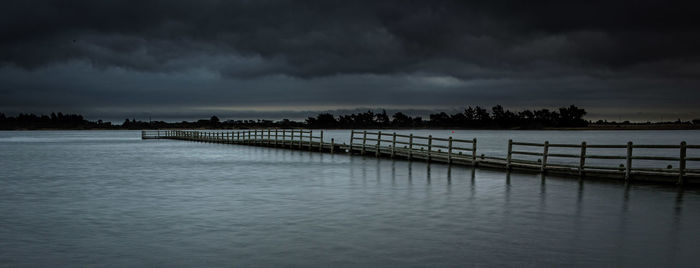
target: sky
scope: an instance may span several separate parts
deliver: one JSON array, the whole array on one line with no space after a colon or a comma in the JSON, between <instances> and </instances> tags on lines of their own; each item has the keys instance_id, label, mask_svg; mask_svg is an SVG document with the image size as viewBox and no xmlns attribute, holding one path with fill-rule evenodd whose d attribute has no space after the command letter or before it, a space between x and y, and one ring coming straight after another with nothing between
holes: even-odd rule
<instances>
[{"instance_id":1,"label":"sky","mask_svg":"<svg viewBox=\"0 0 700 268\"><path fill-rule=\"evenodd\" d=\"M588 110L587 119L650 121L700 118L700 28L697 17L698 3L674 1L337 1L249 1L181 0L57 1L8 1L0 4L0 111L6 114L63 112L84 114L87 118L120 121L127 118L173 121L201 119L215 114L223 119L295 119L322 112L340 114L373 109L384 109L422 115L437 111L458 112L469 106L491 107L498 104L512 110L554 108L573 104Z\"/></svg>"}]
</instances>

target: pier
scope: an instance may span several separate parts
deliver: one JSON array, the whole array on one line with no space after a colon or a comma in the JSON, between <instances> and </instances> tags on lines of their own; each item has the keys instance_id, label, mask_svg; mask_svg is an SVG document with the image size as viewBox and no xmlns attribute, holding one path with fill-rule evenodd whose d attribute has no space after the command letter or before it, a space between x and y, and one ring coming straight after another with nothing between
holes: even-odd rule
<instances>
[{"instance_id":1,"label":"pier","mask_svg":"<svg viewBox=\"0 0 700 268\"><path fill-rule=\"evenodd\" d=\"M166 139L292 149L334 154L338 153L420 161L511 171L512 170L593 179L611 179L629 181L643 181L682 184L700 184L700 169L687 167L687 162L700 161L700 157L689 157L688 151L700 149L700 145L691 145L681 142L676 145L648 145L628 143L624 144L588 144L584 142L577 144L536 143L508 140L506 154L502 157L477 154L477 139L457 139L450 137L417 136L377 131L362 131L350 130L350 144L339 144L333 139L324 139L323 131L296 129L266 129L260 130L212 131L172 130L142 130L142 139ZM677 150L677 156L634 155L635 149L654 150ZM621 160L625 164L611 165L589 164L589 159ZM634 162L641 160L659 164L673 162L677 166L671 165L654 167L642 166L635 166ZM594 153L600 149L615 149L624 153L619 155ZM574 150L578 153L549 152L558 148ZM568 160L577 164L555 162L550 162L552 158Z\"/></svg>"}]
</instances>

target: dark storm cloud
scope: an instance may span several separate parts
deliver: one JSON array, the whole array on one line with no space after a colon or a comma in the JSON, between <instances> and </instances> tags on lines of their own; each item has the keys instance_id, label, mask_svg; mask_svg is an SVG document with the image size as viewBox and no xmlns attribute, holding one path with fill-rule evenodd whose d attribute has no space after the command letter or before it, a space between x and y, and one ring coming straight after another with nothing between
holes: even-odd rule
<instances>
[{"instance_id":1,"label":"dark storm cloud","mask_svg":"<svg viewBox=\"0 0 700 268\"><path fill-rule=\"evenodd\" d=\"M697 113L690 100L698 97L700 70L700 29L696 22L697 4L664 1L206 1L35 1L4 1L0 10L0 108L11 111L71 108L82 111L96 111L96 107L115 111L161 109L209 107L206 113L224 107L341 106L351 108L365 105L405 107L412 106L455 107L474 104L491 105L498 103L516 106L554 106L574 103L600 109L651 107L662 109L677 106Z\"/></svg>"},{"instance_id":2,"label":"dark storm cloud","mask_svg":"<svg viewBox=\"0 0 700 268\"><path fill-rule=\"evenodd\" d=\"M89 61L98 66L117 66L143 71L167 71L198 67L205 67L229 76L242 77L275 74L310 77L349 73L385 74L421 71L442 73L467 78L478 76L488 77L532 73L532 65L549 61L553 67L535 70L548 73L557 71L558 65L578 67L604 75L593 68L610 68L622 71L626 68L649 63L674 62L677 69L698 60L700 40L694 18L695 6L663 1L641 1L612 3L607 1L338 1L22 1L4 4L1 14L3 25L0 58L4 63L30 68L76 59ZM462 69L475 65L484 70L476 75ZM450 68L442 68L447 60Z\"/></svg>"}]
</instances>

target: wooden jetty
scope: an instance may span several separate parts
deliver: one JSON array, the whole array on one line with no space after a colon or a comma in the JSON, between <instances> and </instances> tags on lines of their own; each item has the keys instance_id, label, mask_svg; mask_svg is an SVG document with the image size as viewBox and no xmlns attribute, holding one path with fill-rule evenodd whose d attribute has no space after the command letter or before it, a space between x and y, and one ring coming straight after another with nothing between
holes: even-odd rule
<instances>
[{"instance_id":1,"label":"wooden jetty","mask_svg":"<svg viewBox=\"0 0 700 268\"><path fill-rule=\"evenodd\" d=\"M580 178L595 178L642 181L684 184L700 184L700 169L686 168L688 161L700 161L700 157L688 157L687 150L700 149L700 145L689 145L682 141L677 145L638 145L631 142L622 145L588 144L584 142L577 144L533 143L508 140L506 156L501 157L477 155L477 139L462 139L409 135L376 131L350 131L350 144L337 144L334 139L324 140L323 131L296 129L266 129L260 130L216 131L164 130L142 130L142 139L167 139L282 148L330 153L338 153L366 155L441 163L511 171L512 170L572 176ZM659 149L678 149L678 157L633 155L634 149L654 150ZM636 167L633 160L657 161L653 163L670 162L677 163L677 167ZM588 159L624 160L624 164L614 166L587 164ZM591 154L597 149L617 149L625 151L625 155ZM551 153L550 149L567 148L579 153ZM552 158L573 160L577 164L550 162Z\"/></svg>"}]
</instances>

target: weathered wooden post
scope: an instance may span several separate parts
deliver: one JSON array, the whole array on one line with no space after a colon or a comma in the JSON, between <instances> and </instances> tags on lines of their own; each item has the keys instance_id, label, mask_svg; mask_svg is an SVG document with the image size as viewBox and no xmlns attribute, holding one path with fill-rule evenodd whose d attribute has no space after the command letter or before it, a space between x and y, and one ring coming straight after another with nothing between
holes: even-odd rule
<instances>
[{"instance_id":1,"label":"weathered wooden post","mask_svg":"<svg viewBox=\"0 0 700 268\"><path fill-rule=\"evenodd\" d=\"M687 143L683 140L680 144L679 171L679 175L678 184L684 184L684 174L686 166L686 157Z\"/></svg>"},{"instance_id":2,"label":"weathered wooden post","mask_svg":"<svg viewBox=\"0 0 700 268\"><path fill-rule=\"evenodd\" d=\"M301 128L299 131L299 142L298 149L302 150L300 149L302 149L303 137L303 131Z\"/></svg>"},{"instance_id":3,"label":"weathered wooden post","mask_svg":"<svg viewBox=\"0 0 700 268\"><path fill-rule=\"evenodd\" d=\"M431 161L431 156L432 140L432 135L429 135L428 138L427 156L427 158L426 160L429 162Z\"/></svg>"},{"instance_id":4,"label":"weathered wooden post","mask_svg":"<svg viewBox=\"0 0 700 268\"><path fill-rule=\"evenodd\" d=\"M367 130L363 131L363 139L362 146L361 155L364 155L366 150L366 141L367 131L365 131Z\"/></svg>"},{"instance_id":5,"label":"weathered wooden post","mask_svg":"<svg viewBox=\"0 0 700 268\"><path fill-rule=\"evenodd\" d=\"M323 152L323 142L324 134L322 129L320 132L319 147L319 151L322 152Z\"/></svg>"},{"instance_id":6,"label":"weathered wooden post","mask_svg":"<svg viewBox=\"0 0 700 268\"><path fill-rule=\"evenodd\" d=\"M334 138L331 138L331 142L330 146L331 144L330 153L333 154L334 154Z\"/></svg>"},{"instance_id":7,"label":"weathered wooden post","mask_svg":"<svg viewBox=\"0 0 700 268\"><path fill-rule=\"evenodd\" d=\"M393 132L392 142L391 151L391 158L394 158L395 156L396 139L396 132Z\"/></svg>"},{"instance_id":8,"label":"weathered wooden post","mask_svg":"<svg viewBox=\"0 0 700 268\"><path fill-rule=\"evenodd\" d=\"M408 157L407 155L408 160L411 160L412 158L413 139L413 135L412 132L409 136L409 144Z\"/></svg>"},{"instance_id":9,"label":"weathered wooden post","mask_svg":"<svg viewBox=\"0 0 700 268\"><path fill-rule=\"evenodd\" d=\"M313 136L312 134L312 130L309 130L309 139L308 150L311 151L312 149L312 140Z\"/></svg>"},{"instance_id":10,"label":"weathered wooden post","mask_svg":"<svg viewBox=\"0 0 700 268\"><path fill-rule=\"evenodd\" d=\"M453 143L451 135L448 139L448 158L447 160L449 166L452 162L452 145Z\"/></svg>"},{"instance_id":11,"label":"weathered wooden post","mask_svg":"<svg viewBox=\"0 0 700 268\"><path fill-rule=\"evenodd\" d=\"M475 138L473 138L472 143L472 165L473 167L477 165L477 139Z\"/></svg>"},{"instance_id":12,"label":"weathered wooden post","mask_svg":"<svg viewBox=\"0 0 700 268\"><path fill-rule=\"evenodd\" d=\"M277 147L278 145L278 129L275 129L275 137L274 146Z\"/></svg>"},{"instance_id":13,"label":"weathered wooden post","mask_svg":"<svg viewBox=\"0 0 700 268\"><path fill-rule=\"evenodd\" d=\"M377 142L376 147L375 156L378 157L380 156L380 152L381 136L382 136L381 131L378 131L377 138Z\"/></svg>"},{"instance_id":14,"label":"weathered wooden post","mask_svg":"<svg viewBox=\"0 0 700 268\"><path fill-rule=\"evenodd\" d=\"M625 176L625 180L628 181L631 179L631 174L632 158L633 144L630 140L627 144L627 150L626 163Z\"/></svg>"},{"instance_id":15,"label":"weathered wooden post","mask_svg":"<svg viewBox=\"0 0 700 268\"><path fill-rule=\"evenodd\" d=\"M271 144L271 129L268 128L267 131L268 131L267 136L267 142L266 142L268 146Z\"/></svg>"},{"instance_id":16,"label":"weathered wooden post","mask_svg":"<svg viewBox=\"0 0 700 268\"><path fill-rule=\"evenodd\" d=\"M241 144L240 143L240 133L242 132L238 131L236 132L237 136L237 143Z\"/></svg>"},{"instance_id":17,"label":"weathered wooden post","mask_svg":"<svg viewBox=\"0 0 700 268\"><path fill-rule=\"evenodd\" d=\"M284 129L282 131L282 138L281 143L282 141L282 147L284 147L284 144L287 139L287 131L288 130Z\"/></svg>"},{"instance_id":18,"label":"weathered wooden post","mask_svg":"<svg viewBox=\"0 0 700 268\"><path fill-rule=\"evenodd\" d=\"M512 139L509 139L508 142L507 154L506 163L506 169L509 170L510 170L511 166L512 150Z\"/></svg>"},{"instance_id":19,"label":"weathered wooden post","mask_svg":"<svg viewBox=\"0 0 700 268\"><path fill-rule=\"evenodd\" d=\"M549 146L549 142L547 141L545 141L543 147L543 151L541 167L541 172L545 172L547 167L548 153Z\"/></svg>"},{"instance_id":20,"label":"weathered wooden post","mask_svg":"<svg viewBox=\"0 0 700 268\"><path fill-rule=\"evenodd\" d=\"M354 133L354 129L351 129L351 134L349 146L349 153L351 154L353 153L352 144L353 146Z\"/></svg>"},{"instance_id":21,"label":"weathered wooden post","mask_svg":"<svg viewBox=\"0 0 700 268\"><path fill-rule=\"evenodd\" d=\"M586 157L586 146L587 146L585 141L584 140L581 144L580 160L579 165L579 176L583 176L584 174L585 163Z\"/></svg>"}]
</instances>

